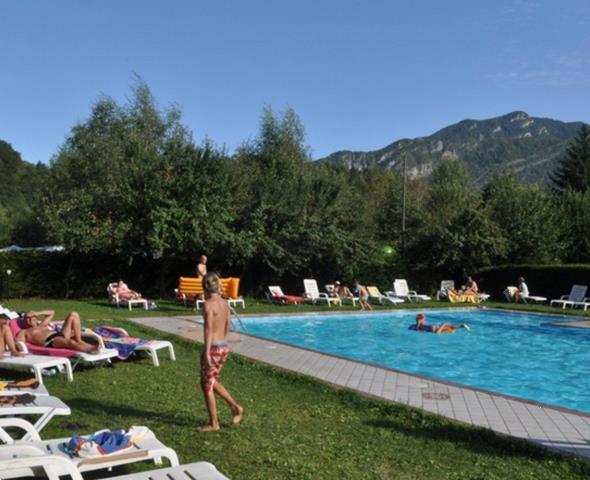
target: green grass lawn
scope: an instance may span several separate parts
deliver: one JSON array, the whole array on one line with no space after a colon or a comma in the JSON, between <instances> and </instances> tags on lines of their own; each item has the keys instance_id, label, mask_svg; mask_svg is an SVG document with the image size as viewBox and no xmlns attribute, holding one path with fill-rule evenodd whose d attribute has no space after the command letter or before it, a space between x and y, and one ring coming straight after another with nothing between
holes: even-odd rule
<instances>
[{"instance_id":1,"label":"green grass lawn","mask_svg":"<svg viewBox=\"0 0 590 480\"><path fill-rule=\"evenodd\" d=\"M116 362L114 368L80 368L76 370L74 383L68 383L63 375L46 377L47 388L72 408L72 416L54 418L41 434L45 438L90 432L103 428L124 428L134 425L148 425L163 442L176 450L182 462L208 460L232 479L499 479L540 479L589 478L590 463L550 453L525 442L517 441L404 406L371 399L349 391L336 389L319 381L263 365L235 355L231 356L223 372L223 382L246 410L243 424L234 428L224 428L221 432L204 434L198 430L208 419L198 383L200 344L145 329L124 320L130 316L145 315L144 311L115 310L103 301L70 301L14 300L6 303L10 308L22 310L46 307L55 309L60 317L70 310L80 311L85 324L113 320L135 335L168 339L174 342L178 361L168 361L165 352L160 351L161 367L155 368L146 356L127 362ZM254 303L248 299L246 312L304 311L309 308L271 306ZM190 309L159 301L159 310L146 312L150 315L175 315L192 313ZM225 427L231 416L226 407L220 404L220 419ZM120 468L120 473L146 468L146 464ZM3 376L13 376L14 372L2 371Z\"/></svg>"}]
</instances>

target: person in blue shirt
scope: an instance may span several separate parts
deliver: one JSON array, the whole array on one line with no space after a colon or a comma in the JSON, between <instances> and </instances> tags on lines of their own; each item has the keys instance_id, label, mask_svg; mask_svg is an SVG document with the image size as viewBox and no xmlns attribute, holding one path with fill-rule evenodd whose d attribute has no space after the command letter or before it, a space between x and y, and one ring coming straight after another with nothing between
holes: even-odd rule
<instances>
[{"instance_id":1,"label":"person in blue shirt","mask_svg":"<svg viewBox=\"0 0 590 480\"><path fill-rule=\"evenodd\" d=\"M470 327L466 324L452 325L453 324L444 323L440 325L430 325L426 323L426 318L424 314L421 313L416 316L416 320L415 324L410 326L409 330L425 332L438 334L447 333L455 333L456 329L463 328L469 331Z\"/></svg>"}]
</instances>

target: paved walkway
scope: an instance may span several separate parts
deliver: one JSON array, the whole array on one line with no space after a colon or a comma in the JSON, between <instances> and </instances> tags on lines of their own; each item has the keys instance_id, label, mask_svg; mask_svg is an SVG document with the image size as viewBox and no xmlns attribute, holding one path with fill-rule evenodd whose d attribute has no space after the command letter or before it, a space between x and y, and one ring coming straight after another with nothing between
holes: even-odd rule
<instances>
[{"instance_id":1,"label":"paved walkway","mask_svg":"<svg viewBox=\"0 0 590 480\"><path fill-rule=\"evenodd\" d=\"M528 402L505 396L458 385L441 382L406 373L303 349L232 332L229 337L232 351L249 358L288 370L312 376L334 385L351 389L381 399L405 404L469 424L491 429L495 432L527 440L550 449L590 458L590 416L558 408ZM185 317L139 318L131 320L141 325L202 342L202 326L195 322L196 316Z\"/></svg>"}]
</instances>

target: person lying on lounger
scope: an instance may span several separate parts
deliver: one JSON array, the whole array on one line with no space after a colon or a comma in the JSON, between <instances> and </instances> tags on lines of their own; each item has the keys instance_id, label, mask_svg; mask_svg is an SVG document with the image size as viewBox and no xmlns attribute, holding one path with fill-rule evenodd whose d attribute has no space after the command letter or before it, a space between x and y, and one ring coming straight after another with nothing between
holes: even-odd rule
<instances>
[{"instance_id":1,"label":"person lying on lounger","mask_svg":"<svg viewBox=\"0 0 590 480\"><path fill-rule=\"evenodd\" d=\"M433 333L437 334L448 333L455 333L456 329L463 328L469 331L470 327L465 324L453 325L446 323L439 325L430 325L425 322L426 318L424 314L421 313L417 315L415 324L410 326L409 330L419 331Z\"/></svg>"},{"instance_id":2,"label":"person lying on lounger","mask_svg":"<svg viewBox=\"0 0 590 480\"><path fill-rule=\"evenodd\" d=\"M30 343L34 345L40 346L71 349L87 353L95 353L99 351L99 347L84 341L81 336L81 326L79 314L76 312L70 312L59 330L53 328L49 325L56 313L52 310L46 310L42 311L29 311L22 316L20 322L22 330L16 335L16 340ZM43 320L39 321L39 316L43 316Z\"/></svg>"},{"instance_id":3,"label":"person lying on lounger","mask_svg":"<svg viewBox=\"0 0 590 480\"><path fill-rule=\"evenodd\" d=\"M25 356L25 353L21 352L17 350L13 335L8 324L8 322L10 319L8 315L4 314L0 314L0 358L4 358L5 350L7 347L12 356Z\"/></svg>"},{"instance_id":4,"label":"person lying on lounger","mask_svg":"<svg viewBox=\"0 0 590 480\"><path fill-rule=\"evenodd\" d=\"M114 293L118 293L120 300L125 300L123 301L140 299L143 297L140 293L130 289L127 285L123 280L119 280L116 287L114 289Z\"/></svg>"}]
</instances>

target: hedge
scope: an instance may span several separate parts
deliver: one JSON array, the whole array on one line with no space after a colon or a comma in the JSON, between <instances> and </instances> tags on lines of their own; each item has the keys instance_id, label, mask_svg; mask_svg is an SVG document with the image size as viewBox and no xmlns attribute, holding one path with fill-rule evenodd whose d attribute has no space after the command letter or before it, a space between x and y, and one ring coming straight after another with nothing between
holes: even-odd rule
<instances>
[{"instance_id":1,"label":"hedge","mask_svg":"<svg viewBox=\"0 0 590 480\"><path fill-rule=\"evenodd\" d=\"M167 259L166 264L161 261L136 258L130 263L127 259L110 255L73 255L61 252L48 253L32 251L28 252L0 252L0 298L31 297L60 298L106 298L106 287L108 283L122 278L133 288L151 296L155 295L172 297L179 275L193 275L196 263L195 259L179 258Z\"/></svg>"},{"instance_id":2,"label":"hedge","mask_svg":"<svg viewBox=\"0 0 590 480\"><path fill-rule=\"evenodd\" d=\"M508 285L517 286L517 280L520 276L524 277L532 295L544 296L550 299L556 298L569 293L571 286L575 284L590 285L590 264L546 265L524 265L504 265L484 268L472 275L477 282L481 290L492 295L496 299L503 298L503 291Z\"/></svg>"}]
</instances>

